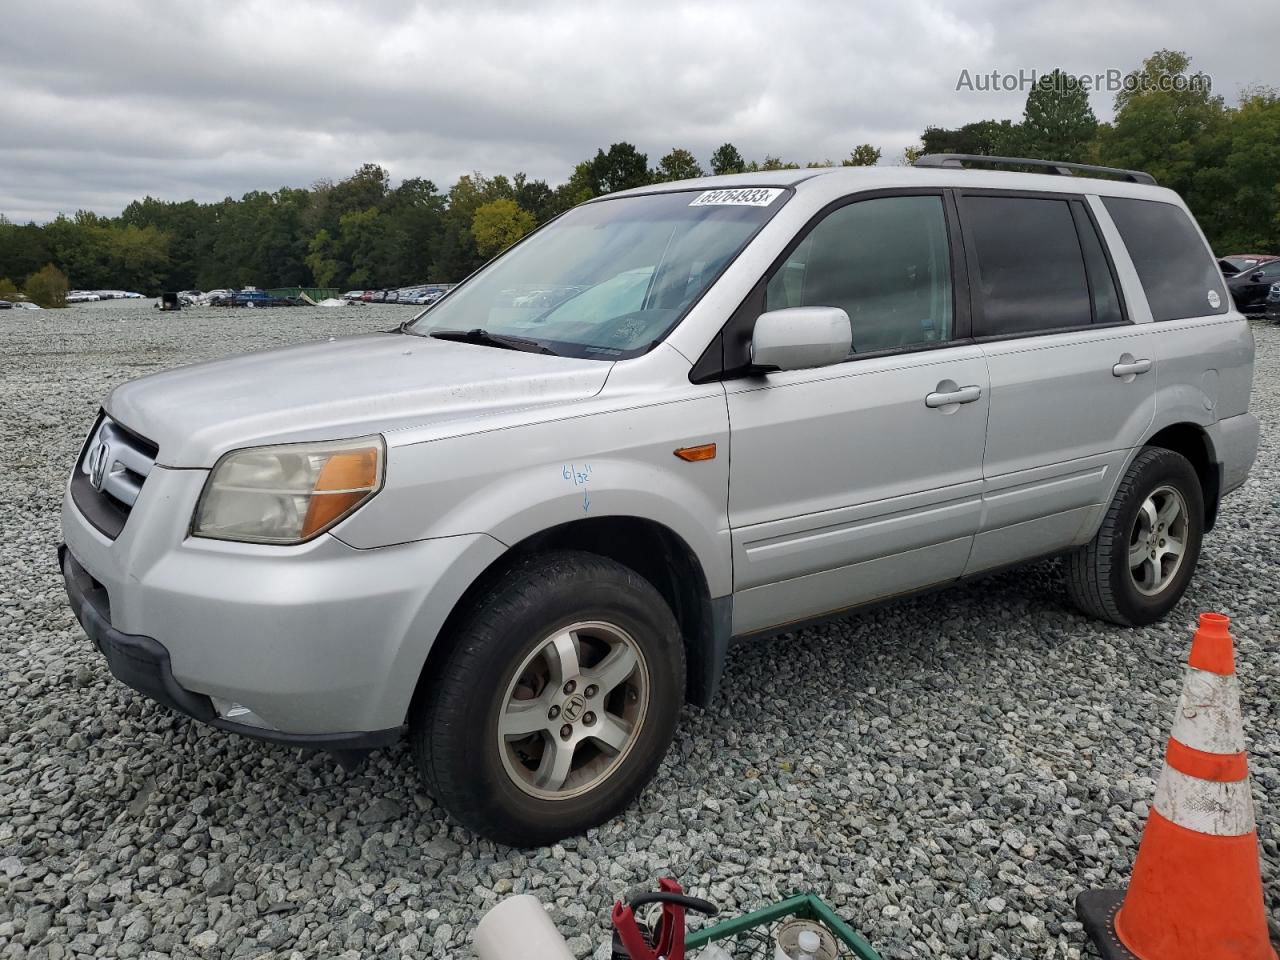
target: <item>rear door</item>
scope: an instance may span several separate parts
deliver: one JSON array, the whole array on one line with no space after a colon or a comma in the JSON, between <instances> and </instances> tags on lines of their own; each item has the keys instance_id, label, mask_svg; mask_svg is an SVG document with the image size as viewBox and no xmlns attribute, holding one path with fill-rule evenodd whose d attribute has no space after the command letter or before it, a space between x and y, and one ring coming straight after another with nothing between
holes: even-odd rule
<instances>
[{"instance_id":1,"label":"rear door","mask_svg":"<svg viewBox=\"0 0 1280 960\"><path fill-rule=\"evenodd\" d=\"M734 560L734 632L748 634L960 576L969 553L980 510L982 452L987 418L987 370L981 349L967 339L967 298L962 273L952 276L960 244L944 192L852 198L817 218L759 287L754 312L800 306L836 306L851 316L853 348L847 361L818 369L775 372L726 383L731 429L729 510Z\"/></svg>"},{"instance_id":2,"label":"rear door","mask_svg":"<svg viewBox=\"0 0 1280 960\"><path fill-rule=\"evenodd\" d=\"M1140 442L1154 415L1156 336L1152 323L1131 323L1113 265L1087 201L1076 195L965 191L958 198L972 285L974 334L987 359L991 378L990 411L983 466L984 482L982 520L965 572L976 572L1063 549L1079 541L1092 524L1131 448Z\"/></svg>"}]
</instances>

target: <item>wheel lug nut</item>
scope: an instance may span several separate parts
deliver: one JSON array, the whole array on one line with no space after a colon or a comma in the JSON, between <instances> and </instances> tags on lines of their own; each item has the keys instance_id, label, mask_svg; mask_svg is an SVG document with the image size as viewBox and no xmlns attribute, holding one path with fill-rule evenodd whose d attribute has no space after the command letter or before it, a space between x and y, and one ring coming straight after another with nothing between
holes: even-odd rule
<instances>
[{"instance_id":1,"label":"wheel lug nut","mask_svg":"<svg viewBox=\"0 0 1280 960\"><path fill-rule=\"evenodd\" d=\"M583 723L588 726L590 726L594 724L596 720L595 714L591 712L587 712L583 717Z\"/></svg>"},{"instance_id":2,"label":"wheel lug nut","mask_svg":"<svg viewBox=\"0 0 1280 960\"><path fill-rule=\"evenodd\" d=\"M585 688L584 693L585 697L590 698L594 697L598 691L598 688L594 685L589 685Z\"/></svg>"},{"instance_id":3,"label":"wheel lug nut","mask_svg":"<svg viewBox=\"0 0 1280 960\"><path fill-rule=\"evenodd\" d=\"M564 684L564 692L566 695L571 694L575 691L576 687L576 683L574 680L570 680Z\"/></svg>"},{"instance_id":4,"label":"wheel lug nut","mask_svg":"<svg viewBox=\"0 0 1280 960\"><path fill-rule=\"evenodd\" d=\"M548 712L548 718L553 720L557 718L560 714L561 710L559 706L552 706Z\"/></svg>"},{"instance_id":5,"label":"wheel lug nut","mask_svg":"<svg viewBox=\"0 0 1280 960\"><path fill-rule=\"evenodd\" d=\"M568 740L572 735L573 730L571 725L567 724L561 727L560 733L561 739Z\"/></svg>"}]
</instances>

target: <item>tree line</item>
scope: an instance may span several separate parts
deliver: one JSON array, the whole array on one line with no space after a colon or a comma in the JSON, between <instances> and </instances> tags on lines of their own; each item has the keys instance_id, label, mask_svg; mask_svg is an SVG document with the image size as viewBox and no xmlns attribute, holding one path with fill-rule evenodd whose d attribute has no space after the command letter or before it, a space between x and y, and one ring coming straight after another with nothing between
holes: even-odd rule
<instances>
[{"instance_id":1,"label":"tree line","mask_svg":"<svg viewBox=\"0 0 1280 960\"><path fill-rule=\"evenodd\" d=\"M731 142L712 152L706 169L690 150L676 147L653 163L632 143L619 142L578 163L565 182L556 186L524 175L465 174L445 192L430 180L412 176L393 187L388 170L368 163L346 179L247 194L215 202L136 200L114 218L83 211L42 224L14 224L0 215L0 291L9 277L48 285L48 265L81 289L122 288L144 292L242 286L397 287L421 281L457 281L538 225L581 202L611 191L705 175L797 168L802 165L773 156L749 162ZM1160 83L1169 78L1191 79L1191 59L1184 52L1161 50L1149 57L1116 95L1112 123L1098 123L1079 80L1055 69L1030 90L1020 119L986 119L952 129L929 126L897 162L911 163L921 153L951 152L1070 160L1147 170L1186 199L1218 251L1280 251L1280 98L1274 90L1255 87L1231 107L1204 82ZM840 164L873 165L882 161L880 149L861 143ZM812 168L834 165L824 159L804 164Z\"/></svg>"}]
</instances>

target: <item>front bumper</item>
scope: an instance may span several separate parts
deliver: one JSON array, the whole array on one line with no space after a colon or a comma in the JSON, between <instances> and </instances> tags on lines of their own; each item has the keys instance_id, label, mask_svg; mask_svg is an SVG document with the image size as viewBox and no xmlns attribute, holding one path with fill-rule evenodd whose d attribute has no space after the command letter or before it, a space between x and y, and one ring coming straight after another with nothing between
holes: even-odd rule
<instances>
[{"instance_id":1,"label":"front bumper","mask_svg":"<svg viewBox=\"0 0 1280 960\"><path fill-rule=\"evenodd\" d=\"M394 739L401 729L429 652L445 620L472 581L506 549L483 533L356 550L330 533L293 548L205 540L188 536L186 527L206 472L158 467L150 474L121 534L113 540L99 532L81 512L68 492L63 501L63 569L73 609L119 679L155 700L209 723L264 739L307 746L352 747Z\"/></svg>"},{"instance_id":2,"label":"front bumper","mask_svg":"<svg viewBox=\"0 0 1280 960\"><path fill-rule=\"evenodd\" d=\"M393 744L403 736L403 726L378 731L320 734L291 734L227 720L219 716L210 697L184 688L173 675L169 650L152 637L126 634L111 627L106 592L75 559L64 544L58 547L58 556L71 608L86 634L106 660L111 673L121 682L163 706L219 728L261 739L294 746L322 749L369 749Z\"/></svg>"}]
</instances>

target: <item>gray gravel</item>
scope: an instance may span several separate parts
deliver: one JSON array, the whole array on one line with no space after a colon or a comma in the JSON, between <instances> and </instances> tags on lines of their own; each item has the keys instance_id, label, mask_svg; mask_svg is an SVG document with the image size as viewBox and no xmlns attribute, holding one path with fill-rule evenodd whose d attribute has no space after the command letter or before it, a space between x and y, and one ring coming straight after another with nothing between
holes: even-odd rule
<instances>
[{"instance_id":1,"label":"gray gravel","mask_svg":"<svg viewBox=\"0 0 1280 960\"><path fill-rule=\"evenodd\" d=\"M114 681L69 614L54 563L62 484L101 397L116 382L189 360L392 325L408 313L400 308L159 313L130 304L106 303L53 312L0 314L4 366L0 386L0 646L0 957L467 957L470 930L482 912L507 893L532 892L544 900L577 956L602 956L608 906L615 897L669 872L734 914L805 889L818 893L868 936L885 957L1092 957L1073 915L1072 899L1083 887L1124 883L1153 787L1195 614L1209 608L1234 616L1270 912L1280 913L1280 742L1276 584L1280 451L1280 329L1259 326L1255 410L1263 420L1263 448L1249 484L1226 503L1188 597L1166 624L1126 631L1089 621L1067 607L1058 566L1046 563L736 651L714 709L687 712L660 776L629 813L582 838L530 853L498 847L452 824L423 792L404 749L385 750L352 775L327 759L222 734L155 707Z\"/></svg>"}]
</instances>

